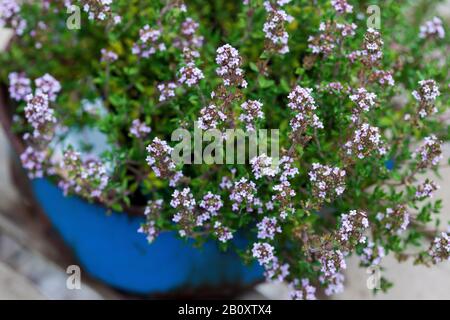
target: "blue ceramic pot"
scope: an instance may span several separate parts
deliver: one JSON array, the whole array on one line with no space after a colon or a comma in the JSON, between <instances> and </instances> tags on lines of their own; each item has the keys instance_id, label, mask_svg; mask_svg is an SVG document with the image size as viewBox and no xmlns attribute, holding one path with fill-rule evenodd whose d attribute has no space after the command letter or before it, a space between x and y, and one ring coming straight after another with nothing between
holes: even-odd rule
<instances>
[{"instance_id":1,"label":"blue ceramic pot","mask_svg":"<svg viewBox=\"0 0 450 320\"><path fill-rule=\"evenodd\" d=\"M166 232L159 235L153 244L148 244L144 235L136 232L143 218L133 217L120 213L107 214L106 209L101 206L88 203L77 197L65 197L59 188L46 179L37 179L32 181L32 187L36 198L53 225L70 248L72 248L84 271L111 286L131 293L144 294L170 293L176 290L194 289L204 287L212 288L224 286L248 286L262 279L263 269L256 264L246 267L236 254L231 252L221 253L215 241L209 241L201 248L193 248L192 243L178 239L174 232ZM238 246L245 246L245 239L235 239Z\"/></svg>"}]
</instances>

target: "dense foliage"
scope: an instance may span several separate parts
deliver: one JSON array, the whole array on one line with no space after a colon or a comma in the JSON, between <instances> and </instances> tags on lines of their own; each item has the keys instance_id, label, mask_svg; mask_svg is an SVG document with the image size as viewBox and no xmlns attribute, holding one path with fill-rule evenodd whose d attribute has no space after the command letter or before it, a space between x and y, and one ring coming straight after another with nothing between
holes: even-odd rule
<instances>
[{"instance_id":1,"label":"dense foliage","mask_svg":"<svg viewBox=\"0 0 450 320\"><path fill-rule=\"evenodd\" d=\"M14 0L0 0L0 24L15 28L15 34L9 50L0 55L2 81L9 85L10 97L17 105L13 130L23 138L26 148L21 158L31 177L48 176L69 194L77 194L89 200L102 203L113 210L146 215L146 222L140 230L152 243L161 231L176 230L183 238L195 238L199 244L209 238L217 239L223 249L236 249L247 263L256 258L265 269L268 280L284 280L292 284L292 298L314 298L315 287L322 287L327 295L341 291L346 255L357 254L363 267L379 266L384 255L392 253L400 260L411 258L418 263L431 264L450 258L449 234L438 232L441 201L430 199L438 184L419 175L429 169L436 170L442 158L441 143L450 137L445 110L448 99L448 38L439 18L432 16L436 1L255 0L235 1L168 0L164 1L119 0L41 1L19 5ZM264 153L243 164L177 164L171 160L173 131L181 127L193 133L195 125L205 129L239 128L249 132L262 128L279 129L281 155L279 163ZM88 141L76 147L67 142L67 136L87 129L100 131L109 145L99 155ZM250 240L247 248L235 248L232 240L238 232ZM377 27L377 11L366 12L375 1L380 14ZM81 7L81 23L77 29L77 10L72 5ZM390 284L383 278L380 289L386 289Z\"/></svg>"}]
</instances>

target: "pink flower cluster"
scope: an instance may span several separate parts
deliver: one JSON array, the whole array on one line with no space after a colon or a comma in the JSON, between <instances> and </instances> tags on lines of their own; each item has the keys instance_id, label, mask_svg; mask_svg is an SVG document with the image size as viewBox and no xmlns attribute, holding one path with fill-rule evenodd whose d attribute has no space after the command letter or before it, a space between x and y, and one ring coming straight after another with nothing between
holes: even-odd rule
<instances>
[{"instance_id":1,"label":"pink flower cluster","mask_svg":"<svg viewBox=\"0 0 450 320\"><path fill-rule=\"evenodd\" d=\"M440 142L434 134L430 136L425 138L423 144L416 149L412 156L412 157L417 159L417 165L419 169L423 169L429 167L438 165L440 161L443 157L441 147L441 140Z\"/></svg>"},{"instance_id":2,"label":"pink flower cluster","mask_svg":"<svg viewBox=\"0 0 450 320\"><path fill-rule=\"evenodd\" d=\"M32 93L31 82L31 81L24 73L20 73L14 72L9 74L9 94L11 98L17 101L23 101L28 95Z\"/></svg>"},{"instance_id":3,"label":"pink flower cluster","mask_svg":"<svg viewBox=\"0 0 450 320\"><path fill-rule=\"evenodd\" d=\"M324 292L327 296L335 295L344 291L344 281L345 279L343 274L339 272L337 273L336 273L332 276L328 277L320 276L319 281L323 284L321 285L326 285Z\"/></svg>"},{"instance_id":4,"label":"pink flower cluster","mask_svg":"<svg viewBox=\"0 0 450 320\"><path fill-rule=\"evenodd\" d=\"M346 174L345 170L340 169L337 167L331 167L317 163L313 163L311 171L309 173L309 177L312 184L312 192L314 197L320 200L330 200L337 196L340 196L345 190L345 178Z\"/></svg>"},{"instance_id":5,"label":"pink flower cluster","mask_svg":"<svg viewBox=\"0 0 450 320\"><path fill-rule=\"evenodd\" d=\"M280 282L284 281L289 274L290 274L289 269L289 264L285 263L284 264L280 263L280 262L276 256L274 256L271 262L265 265L264 266L265 272L264 274L267 281L276 281Z\"/></svg>"},{"instance_id":6,"label":"pink flower cluster","mask_svg":"<svg viewBox=\"0 0 450 320\"><path fill-rule=\"evenodd\" d=\"M156 238L160 231L157 229L155 219L159 216L162 209L163 202L162 198L154 201L151 200L148 202L144 212L147 221L143 222L138 230L139 233L143 233L146 235L148 243L152 243Z\"/></svg>"},{"instance_id":7,"label":"pink flower cluster","mask_svg":"<svg viewBox=\"0 0 450 320\"><path fill-rule=\"evenodd\" d=\"M37 93L34 95L31 94L26 97L27 104L24 110L27 121L33 128L33 137L42 137L47 140L51 139L51 129L56 121L54 114L54 110L49 106L48 96L43 93Z\"/></svg>"},{"instance_id":8,"label":"pink flower cluster","mask_svg":"<svg viewBox=\"0 0 450 320\"><path fill-rule=\"evenodd\" d=\"M420 87L412 92L413 97L419 102L419 108L418 113L421 118L424 118L433 114L438 111L434 103L437 98L440 94L439 88L435 81L431 79L423 80L419 81Z\"/></svg>"},{"instance_id":9,"label":"pink flower cluster","mask_svg":"<svg viewBox=\"0 0 450 320\"><path fill-rule=\"evenodd\" d=\"M34 45L36 49L40 49L42 48L42 44L40 40L39 42L40 35L47 32L49 31L47 31L48 27L43 21L39 21L34 29L30 30L29 33L30 36L35 39L35 43Z\"/></svg>"},{"instance_id":10,"label":"pink flower cluster","mask_svg":"<svg viewBox=\"0 0 450 320\"><path fill-rule=\"evenodd\" d=\"M438 263L444 261L450 261L450 237L448 233L443 232L439 235L441 236L436 237L431 245L429 250L429 254L431 257L434 263Z\"/></svg>"},{"instance_id":11,"label":"pink flower cluster","mask_svg":"<svg viewBox=\"0 0 450 320\"><path fill-rule=\"evenodd\" d=\"M55 126L57 120L54 115L54 111L49 104L49 96L52 101L56 100L57 94L60 91L61 87L58 81L48 74L35 80L36 89L34 94L32 94L31 81L22 74L14 73L9 74L10 85L9 90L12 98L18 101L25 100L26 104L24 109L25 117L29 125L33 128L33 132L24 134L23 139L28 145L26 149L21 155L21 160L24 168L28 170L28 174L31 178L42 177L44 172L44 161L46 161L48 153L47 148L53 137Z\"/></svg>"},{"instance_id":12,"label":"pink flower cluster","mask_svg":"<svg viewBox=\"0 0 450 320\"><path fill-rule=\"evenodd\" d=\"M323 128L323 124L318 117L314 112L317 108L315 101L311 94L312 90L311 88L304 88L297 86L289 93L288 98L289 100L288 107L296 113L293 119L291 119L290 124L294 132L300 134L306 131L307 127L319 128Z\"/></svg>"},{"instance_id":13,"label":"pink flower cluster","mask_svg":"<svg viewBox=\"0 0 450 320\"><path fill-rule=\"evenodd\" d=\"M146 235L146 238L149 244L153 243L156 238L158 235L158 231L156 227L156 224L154 220L148 220L150 221L146 221L146 223L141 225L137 231L138 233L142 233Z\"/></svg>"},{"instance_id":14,"label":"pink flower cluster","mask_svg":"<svg viewBox=\"0 0 450 320\"><path fill-rule=\"evenodd\" d=\"M326 22L322 22L319 26L319 34L315 36L310 36L308 39L308 47L311 49L312 53L317 55L322 54L326 56L330 55L338 45L342 42L345 37L351 37L355 35L355 31L357 27L355 24L345 24L328 21Z\"/></svg>"},{"instance_id":15,"label":"pink flower cluster","mask_svg":"<svg viewBox=\"0 0 450 320\"><path fill-rule=\"evenodd\" d=\"M47 95L49 100L53 102L54 101L56 100L57 96L61 89L61 86L59 82L54 77L49 74L45 74L45 75L35 80L36 89L36 93L41 94Z\"/></svg>"},{"instance_id":16,"label":"pink flower cluster","mask_svg":"<svg viewBox=\"0 0 450 320\"><path fill-rule=\"evenodd\" d=\"M443 39L445 36L445 31L443 27L443 24L441 19L437 17L432 17L434 18L428 21L426 21L420 28L419 38L438 38Z\"/></svg>"},{"instance_id":17,"label":"pink flower cluster","mask_svg":"<svg viewBox=\"0 0 450 320\"><path fill-rule=\"evenodd\" d=\"M105 49L101 49L101 62L111 63L117 60L118 59L118 55L113 51Z\"/></svg>"},{"instance_id":18,"label":"pink flower cluster","mask_svg":"<svg viewBox=\"0 0 450 320\"><path fill-rule=\"evenodd\" d=\"M347 155L356 155L359 159L363 159L368 156L370 156L374 151L380 155L386 155L386 150L380 136L379 130L377 127L373 127L366 123L363 123L356 129L353 136L351 140L344 145Z\"/></svg>"},{"instance_id":19,"label":"pink flower cluster","mask_svg":"<svg viewBox=\"0 0 450 320\"><path fill-rule=\"evenodd\" d=\"M174 208L185 208L191 210L193 210L196 204L196 202L190 190L190 188L185 188L180 192L179 190L175 190L172 195L172 199L170 203L170 205Z\"/></svg>"},{"instance_id":20,"label":"pink flower cluster","mask_svg":"<svg viewBox=\"0 0 450 320\"><path fill-rule=\"evenodd\" d=\"M201 57L197 49L203 45L203 37L195 34L200 24L188 17L181 25L181 37L175 39L174 46L183 50L183 66L179 70L179 78L178 80L180 84L185 84L189 87L196 85L204 76L203 72L196 66L195 59Z\"/></svg>"},{"instance_id":21,"label":"pink flower cluster","mask_svg":"<svg viewBox=\"0 0 450 320\"><path fill-rule=\"evenodd\" d=\"M353 12L353 6L349 4L348 3L346 0L331 0L331 4L335 10L338 14L351 13Z\"/></svg>"},{"instance_id":22,"label":"pink flower cluster","mask_svg":"<svg viewBox=\"0 0 450 320\"><path fill-rule=\"evenodd\" d=\"M339 272L346 269L346 265L344 255L340 250L324 250L321 255L320 259L321 267L321 271L326 280L331 279Z\"/></svg>"},{"instance_id":23,"label":"pink flower cluster","mask_svg":"<svg viewBox=\"0 0 450 320\"><path fill-rule=\"evenodd\" d=\"M372 77L377 80L380 85L385 86L394 86L395 84L395 82L393 78L392 72L380 70L375 70L372 76Z\"/></svg>"},{"instance_id":24,"label":"pink flower cluster","mask_svg":"<svg viewBox=\"0 0 450 320\"><path fill-rule=\"evenodd\" d=\"M162 83L158 84L157 88L160 93L159 100L161 102L166 101L171 98L174 97L175 97L175 89L177 88L177 84L173 82L169 82L167 83Z\"/></svg>"},{"instance_id":25,"label":"pink flower cluster","mask_svg":"<svg viewBox=\"0 0 450 320\"><path fill-rule=\"evenodd\" d=\"M185 63L189 63L190 62L194 63L196 59L200 57L200 53L196 50L194 50L188 47L184 47L182 52L182 56L184 60Z\"/></svg>"},{"instance_id":26,"label":"pink flower cluster","mask_svg":"<svg viewBox=\"0 0 450 320\"><path fill-rule=\"evenodd\" d=\"M247 179L243 177L239 181L235 181L229 198L233 202L232 207L232 211L238 211L242 204L252 205L255 198L256 191L256 186L254 182Z\"/></svg>"},{"instance_id":27,"label":"pink flower cluster","mask_svg":"<svg viewBox=\"0 0 450 320\"><path fill-rule=\"evenodd\" d=\"M179 225L180 230L179 231L180 236L191 236L195 228L204 226L205 222L209 221L212 217L216 217L223 206L223 202L220 196L209 191L202 199L198 206L190 189L187 187L180 191L179 190L175 190L172 195L172 199L170 205L177 210L177 211L172 220ZM212 225L213 232L218 239L220 241L224 243L232 239L233 235L229 227L223 226L221 222L216 220ZM207 227L211 227L211 225L207 225Z\"/></svg>"},{"instance_id":28,"label":"pink flower cluster","mask_svg":"<svg viewBox=\"0 0 450 320\"><path fill-rule=\"evenodd\" d=\"M172 3L173 7L178 9L182 12L184 13L187 12L187 7L184 0L176 0L172 1Z\"/></svg>"},{"instance_id":29,"label":"pink flower cluster","mask_svg":"<svg viewBox=\"0 0 450 320\"><path fill-rule=\"evenodd\" d=\"M230 190L233 186L233 184L230 178L226 176L223 176L221 181L219 185L220 189L225 190Z\"/></svg>"},{"instance_id":30,"label":"pink flower cluster","mask_svg":"<svg viewBox=\"0 0 450 320\"><path fill-rule=\"evenodd\" d=\"M221 222L217 221L216 221L214 225L214 233L219 241L225 243L232 239L233 239L233 235L231 231L228 227L223 226Z\"/></svg>"},{"instance_id":31,"label":"pink flower cluster","mask_svg":"<svg viewBox=\"0 0 450 320\"><path fill-rule=\"evenodd\" d=\"M138 119L134 119L132 122L132 124L130 130L130 134L135 137L138 138L142 138L146 136L147 134L151 132L151 128L146 125L145 122L142 122Z\"/></svg>"},{"instance_id":32,"label":"pink flower cluster","mask_svg":"<svg viewBox=\"0 0 450 320\"><path fill-rule=\"evenodd\" d=\"M200 208L204 210L204 212L197 217L197 225L200 226L202 225L212 217L210 216L217 216L219 211L223 206L223 202L220 196L221 195L213 194L212 192L208 191L208 192L203 198L199 205Z\"/></svg>"},{"instance_id":33,"label":"pink flower cluster","mask_svg":"<svg viewBox=\"0 0 450 320\"><path fill-rule=\"evenodd\" d=\"M422 184L417 187L415 195L415 200L423 200L427 198L432 198L433 196L433 192L439 189L440 188L435 182L428 179L426 179Z\"/></svg>"},{"instance_id":34,"label":"pink flower cluster","mask_svg":"<svg viewBox=\"0 0 450 320\"><path fill-rule=\"evenodd\" d=\"M179 232L180 236L184 237L188 235L197 222L195 218L194 210L196 205L196 202L191 192L190 188L185 188L180 192L179 190L175 190L172 195L172 199L170 205L178 211L174 216L172 220L181 226Z\"/></svg>"},{"instance_id":35,"label":"pink flower cluster","mask_svg":"<svg viewBox=\"0 0 450 320\"><path fill-rule=\"evenodd\" d=\"M321 87L321 90L324 90L330 93L340 93L345 90L344 86L339 82L331 82L327 84L326 83L325 87Z\"/></svg>"},{"instance_id":36,"label":"pink flower cluster","mask_svg":"<svg viewBox=\"0 0 450 320\"><path fill-rule=\"evenodd\" d=\"M184 19L186 20L182 23L181 28L181 33L186 36L190 36L195 34L199 26L199 24L191 18L187 17L189 18Z\"/></svg>"},{"instance_id":37,"label":"pink flower cluster","mask_svg":"<svg viewBox=\"0 0 450 320\"><path fill-rule=\"evenodd\" d=\"M398 205L394 208L387 208L384 214L380 212L376 215L376 219L383 225L388 232L393 232L399 235L406 230L410 222L410 214L407 210L407 207L404 205Z\"/></svg>"},{"instance_id":38,"label":"pink flower cluster","mask_svg":"<svg viewBox=\"0 0 450 320\"><path fill-rule=\"evenodd\" d=\"M264 217L262 221L260 221L257 225L258 230L258 234L257 235L258 239L269 239L273 240L276 234L277 233L281 233L281 228L277 223L277 219L274 217L270 218L268 217Z\"/></svg>"},{"instance_id":39,"label":"pink flower cluster","mask_svg":"<svg viewBox=\"0 0 450 320\"><path fill-rule=\"evenodd\" d=\"M382 40L381 35L378 31L372 28L369 28L366 33L364 39L363 46L362 50L357 50L350 53L346 56L353 64L356 60L360 60L366 67L371 68L377 66L380 62L383 54L382 50L384 45L384 41Z\"/></svg>"},{"instance_id":40,"label":"pink flower cluster","mask_svg":"<svg viewBox=\"0 0 450 320\"><path fill-rule=\"evenodd\" d=\"M198 56L197 48L201 48L203 44L204 37L196 34L199 27L199 23L192 19L193 18L188 17L181 23L180 37L174 40L174 46L180 49L188 49L194 51Z\"/></svg>"},{"instance_id":41,"label":"pink flower cluster","mask_svg":"<svg viewBox=\"0 0 450 320\"><path fill-rule=\"evenodd\" d=\"M198 68L196 66L194 62L189 62L184 66L179 69L180 76L178 80L181 84L185 84L189 87L191 87L197 84L200 80L204 78L204 75L202 71Z\"/></svg>"},{"instance_id":42,"label":"pink flower cluster","mask_svg":"<svg viewBox=\"0 0 450 320\"><path fill-rule=\"evenodd\" d=\"M311 94L313 89L309 88L305 88L298 86L297 86L289 93L288 97L289 101L288 106L291 109L295 111L301 111L306 109L310 109L315 110L315 101Z\"/></svg>"},{"instance_id":43,"label":"pink flower cluster","mask_svg":"<svg viewBox=\"0 0 450 320\"><path fill-rule=\"evenodd\" d=\"M285 0L283 1L279 1L273 2L269 1L265 1L264 4L265 9L268 13L266 21L263 27L263 31L265 35L266 41L266 49L270 51L274 51L280 54L285 54L289 52L288 41L289 35L286 31L285 27L285 23L289 23L293 21L293 17L287 14L281 7L287 3L291 0Z\"/></svg>"},{"instance_id":44,"label":"pink flower cluster","mask_svg":"<svg viewBox=\"0 0 450 320\"><path fill-rule=\"evenodd\" d=\"M216 129L219 125L221 123L227 119L227 116L215 105L211 104L202 108L200 111L200 116L197 122L198 127L203 130Z\"/></svg>"},{"instance_id":45,"label":"pink flower cluster","mask_svg":"<svg viewBox=\"0 0 450 320\"><path fill-rule=\"evenodd\" d=\"M21 7L18 0L0 0L0 28L6 27L10 27L15 30L15 34L20 36L24 34L27 24L26 20L22 19L20 15Z\"/></svg>"},{"instance_id":46,"label":"pink flower cluster","mask_svg":"<svg viewBox=\"0 0 450 320\"><path fill-rule=\"evenodd\" d=\"M256 156L250 160L250 163L252 167L252 171L256 179L259 179L265 176L272 177L273 177L278 173L278 169L273 163L273 159L265 154L260 154L262 155Z\"/></svg>"},{"instance_id":47,"label":"pink flower cluster","mask_svg":"<svg viewBox=\"0 0 450 320\"><path fill-rule=\"evenodd\" d=\"M244 79L244 72L241 68L242 63L242 59L237 49L228 44L225 44L217 49L216 62L219 66L216 70L217 75L221 77L225 86L240 86L244 88L247 88L247 83Z\"/></svg>"},{"instance_id":48,"label":"pink flower cluster","mask_svg":"<svg viewBox=\"0 0 450 320\"><path fill-rule=\"evenodd\" d=\"M262 108L263 104L260 102L256 100L248 100L241 104L241 107L243 111L244 112L240 115L239 120L245 123L247 132L248 131L255 131L255 123L258 119L262 119L264 118L264 114L262 110Z\"/></svg>"},{"instance_id":49,"label":"pink flower cluster","mask_svg":"<svg viewBox=\"0 0 450 320\"><path fill-rule=\"evenodd\" d=\"M373 66L378 65L382 57L382 50L384 45L384 41L383 41L379 32L372 28L369 28L366 32L363 45L363 49L360 53L362 58L363 63L368 66Z\"/></svg>"},{"instance_id":50,"label":"pink flower cluster","mask_svg":"<svg viewBox=\"0 0 450 320\"><path fill-rule=\"evenodd\" d=\"M111 6L114 0L82 0L81 2L83 6L83 11L87 13L89 20L95 20L104 21L111 18L114 24L119 24L121 21L121 17L112 13ZM72 6L70 3L68 6Z\"/></svg>"},{"instance_id":51,"label":"pink flower cluster","mask_svg":"<svg viewBox=\"0 0 450 320\"><path fill-rule=\"evenodd\" d=\"M38 150L31 146L28 146L25 150L20 156L20 158L22 165L27 171L28 176L30 179L39 178L43 177L44 171L44 165L47 158L47 152L45 151Z\"/></svg>"},{"instance_id":52,"label":"pink flower cluster","mask_svg":"<svg viewBox=\"0 0 450 320\"><path fill-rule=\"evenodd\" d=\"M377 97L375 93L368 92L365 88L358 88L356 92L353 94L349 96L350 100L354 102L355 102L356 106L352 111L352 116L351 118L353 122L357 122L360 116L360 115L363 111L368 112L371 108L375 106L375 100Z\"/></svg>"},{"instance_id":53,"label":"pink flower cluster","mask_svg":"<svg viewBox=\"0 0 450 320\"><path fill-rule=\"evenodd\" d=\"M296 196L296 193L292 187L288 179L295 177L298 173L298 169L292 166L293 158L287 156L283 156L280 160L278 168L278 171L281 171L278 184L274 185L272 189L275 193L272 197L273 203L278 205L278 209L280 213L280 218L284 220L294 209L293 205L292 198Z\"/></svg>"},{"instance_id":54,"label":"pink flower cluster","mask_svg":"<svg viewBox=\"0 0 450 320\"><path fill-rule=\"evenodd\" d=\"M143 58L148 58L154 54L158 51L162 52L166 50L166 46L160 39L162 35L161 30L157 29L150 28L150 25L145 25L139 32L140 36L139 41L134 44L132 48L132 53L139 56Z\"/></svg>"},{"instance_id":55,"label":"pink flower cluster","mask_svg":"<svg viewBox=\"0 0 450 320\"><path fill-rule=\"evenodd\" d=\"M336 26L336 30L340 35L342 38L354 36L356 34L355 31L357 27L354 23L350 24L348 24L336 23L335 28Z\"/></svg>"},{"instance_id":56,"label":"pink flower cluster","mask_svg":"<svg viewBox=\"0 0 450 320\"><path fill-rule=\"evenodd\" d=\"M286 180L282 180L279 184L274 185L273 190L276 193L272 197L273 202L279 204L280 218L284 220L288 215L290 213L294 210L292 202L292 198L296 196L296 193L292 187L290 182Z\"/></svg>"},{"instance_id":57,"label":"pink flower cluster","mask_svg":"<svg viewBox=\"0 0 450 320\"><path fill-rule=\"evenodd\" d=\"M309 279L304 278L300 280L296 279L292 282L291 282L289 286L291 290L290 294L290 298L293 300L316 300L316 295L315 297L316 289L316 288L311 285Z\"/></svg>"},{"instance_id":58,"label":"pink flower cluster","mask_svg":"<svg viewBox=\"0 0 450 320\"><path fill-rule=\"evenodd\" d=\"M280 177L280 181L286 181L290 178L294 178L299 173L298 168L296 168L293 164L294 159L292 157L286 156L282 156L282 157L279 162L279 171L281 172Z\"/></svg>"},{"instance_id":59,"label":"pink flower cluster","mask_svg":"<svg viewBox=\"0 0 450 320\"><path fill-rule=\"evenodd\" d=\"M380 264L382 259L385 255L385 251L383 247L375 244L374 242L370 241L365 248L364 248L360 257L361 263L365 266L373 266L378 265Z\"/></svg>"},{"instance_id":60,"label":"pink flower cluster","mask_svg":"<svg viewBox=\"0 0 450 320\"><path fill-rule=\"evenodd\" d=\"M105 166L102 162L94 159L82 160L80 154L72 149L68 149L64 153L61 165L61 169L66 178L60 181L59 186L64 191L64 195L70 192L74 192L90 198L103 198L106 196L105 192L110 179Z\"/></svg>"},{"instance_id":61,"label":"pink flower cluster","mask_svg":"<svg viewBox=\"0 0 450 320\"><path fill-rule=\"evenodd\" d=\"M174 162L171 157L173 149L167 143L167 142L156 137L152 140L152 143L147 146L147 150L149 154L146 159L147 163L150 165L156 176L162 178L169 179L169 185L174 187L183 176L182 171L176 171L176 166Z\"/></svg>"},{"instance_id":62,"label":"pink flower cluster","mask_svg":"<svg viewBox=\"0 0 450 320\"><path fill-rule=\"evenodd\" d=\"M253 244L252 250L252 254L254 258L258 260L259 264L263 266L268 264L273 261L274 257L275 259L274 252L274 247L268 243L264 242L258 242Z\"/></svg>"},{"instance_id":63,"label":"pink flower cluster","mask_svg":"<svg viewBox=\"0 0 450 320\"><path fill-rule=\"evenodd\" d=\"M365 230L369 227L369 221L366 212L359 210L352 210L347 214L341 214L341 220L340 227L338 233L338 239L342 246L346 247L350 244L357 243L366 243L366 238L364 235Z\"/></svg>"}]
</instances>

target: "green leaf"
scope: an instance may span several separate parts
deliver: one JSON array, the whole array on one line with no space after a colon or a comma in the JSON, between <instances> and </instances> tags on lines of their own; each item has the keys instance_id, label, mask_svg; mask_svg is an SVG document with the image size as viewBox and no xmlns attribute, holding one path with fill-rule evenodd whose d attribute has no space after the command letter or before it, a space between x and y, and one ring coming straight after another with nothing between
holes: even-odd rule
<instances>
[{"instance_id":1,"label":"green leaf","mask_svg":"<svg viewBox=\"0 0 450 320\"><path fill-rule=\"evenodd\" d=\"M274 86L275 82L273 80L267 79L261 76L257 78L259 79L258 80L259 86L263 89L268 88Z\"/></svg>"},{"instance_id":2,"label":"green leaf","mask_svg":"<svg viewBox=\"0 0 450 320\"><path fill-rule=\"evenodd\" d=\"M250 62L249 65L250 69L256 72L259 72L259 70L257 66L254 62Z\"/></svg>"}]
</instances>

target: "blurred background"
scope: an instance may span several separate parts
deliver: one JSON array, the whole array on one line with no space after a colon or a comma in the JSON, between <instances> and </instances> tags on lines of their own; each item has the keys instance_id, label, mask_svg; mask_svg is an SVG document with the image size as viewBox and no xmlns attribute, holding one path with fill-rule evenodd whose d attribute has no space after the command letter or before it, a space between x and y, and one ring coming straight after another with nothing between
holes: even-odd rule
<instances>
[{"instance_id":1,"label":"blurred background","mask_svg":"<svg viewBox=\"0 0 450 320\"><path fill-rule=\"evenodd\" d=\"M83 275L82 290L68 290L66 286L67 275L66 267L77 262L72 254L63 244L48 222L44 220L26 192L17 187L17 177L13 176L11 167L18 160L9 145L2 128L0 128L0 299L117 299L136 298L119 292ZM346 288L344 293L337 295L332 299L450 299L450 263L443 263L430 268L422 266L413 266L411 261L398 263L391 255L383 260L383 275L395 284L387 293L375 295L366 287L369 276L364 269L358 268L358 260L349 258L346 274ZM446 160L450 157L450 144L444 145L444 165L440 172L440 177L432 177L441 187L435 196L444 200L441 221L450 221L450 168ZM260 284L255 288L244 293L238 298L247 299L288 299L288 288L281 284ZM450 19L450 0L436 9L438 13L449 25ZM0 29L0 50L4 50L10 34L7 30Z\"/></svg>"}]
</instances>

